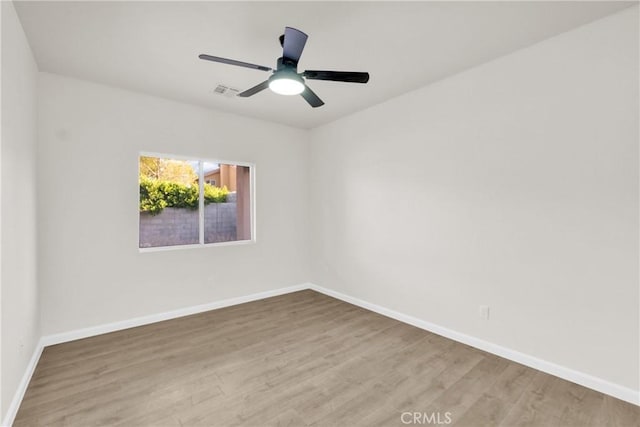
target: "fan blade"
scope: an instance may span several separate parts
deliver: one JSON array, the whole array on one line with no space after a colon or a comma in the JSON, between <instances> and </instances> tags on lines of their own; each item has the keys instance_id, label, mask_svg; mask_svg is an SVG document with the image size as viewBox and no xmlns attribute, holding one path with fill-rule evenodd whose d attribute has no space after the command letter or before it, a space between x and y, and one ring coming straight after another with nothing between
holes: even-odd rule
<instances>
[{"instance_id":1,"label":"fan blade","mask_svg":"<svg viewBox=\"0 0 640 427\"><path fill-rule=\"evenodd\" d=\"M305 85L305 89L301 94L302 97L314 108L320 107L320 106L324 105L324 103L309 87Z\"/></svg>"},{"instance_id":2,"label":"fan blade","mask_svg":"<svg viewBox=\"0 0 640 427\"><path fill-rule=\"evenodd\" d=\"M299 60L307 40L308 36L304 33L294 28L286 27L285 30L283 46L283 57L289 59L293 61L297 64Z\"/></svg>"},{"instance_id":3,"label":"fan blade","mask_svg":"<svg viewBox=\"0 0 640 427\"><path fill-rule=\"evenodd\" d=\"M304 77L308 79L321 80L338 81L342 82L359 83L367 83L369 79L369 74L365 72L353 72L333 71L311 70L306 70L303 74Z\"/></svg>"},{"instance_id":4,"label":"fan blade","mask_svg":"<svg viewBox=\"0 0 640 427\"><path fill-rule=\"evenodd\" d=\"M249 97L269 87L269 81L267 80L243 92L238 94L237 96L242 97Z\"/></svg>"},{"instance_id":5,"label":"fan blade","mask_svg":"<svg viewBox=\"0 0 640 427\"><path fill-rule=\"evenodd\" d=\"M200 54L198 58L205 60L227 64L265 71L271 71L272 68L267 67L235 60L219 57L204 54Z\"/></svg>"}]
</instances>

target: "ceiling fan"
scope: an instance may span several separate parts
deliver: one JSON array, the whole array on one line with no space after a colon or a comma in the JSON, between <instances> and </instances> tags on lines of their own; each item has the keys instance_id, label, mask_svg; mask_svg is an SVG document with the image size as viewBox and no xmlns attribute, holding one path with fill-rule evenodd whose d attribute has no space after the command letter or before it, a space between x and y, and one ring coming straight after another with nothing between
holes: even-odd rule
<instances>
[{"instance_id":1,"label":"ceiling fan","mask_svg":"<svg viewBox=\"0 0 640 427\"><path fill-rule=\"evenodd\" d=\"M283 95L301 95L314 109L325 104L306 84L304 79L336 81L352 83L367 83L369 79L369 74L364 72L327 71L319 70L307 70L301 73L297 72L297 65L308 37L305 33L294 28L286 27L285 32L279 39L283 50L283 55L277 61L277 66L275 70L269 67L203 54L199 55L200 59L259 70L268 72L272 70L272 75L265 81L237 95L241 97L249 97L269 87L275 93Z\"/></svg>"}]
</instances>

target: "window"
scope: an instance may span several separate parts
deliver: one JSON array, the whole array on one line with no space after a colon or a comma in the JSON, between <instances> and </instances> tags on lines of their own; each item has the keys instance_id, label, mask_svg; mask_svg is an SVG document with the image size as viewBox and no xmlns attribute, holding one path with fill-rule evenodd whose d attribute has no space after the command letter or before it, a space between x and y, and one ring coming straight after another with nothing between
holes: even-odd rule
<instances>
[{"instance_id":1,"label":"window","mask_svg":"<svg viewBox=\"0 0 640 427\"><path fill-rule=\"evenodd\" d=\"M176 156L154 155L141 154L139 158L139 248L177 247L218 244L226 242L244 242L253 240L252 197L252 165L240 163L183 158Z\"/></svg>"}]
</instances>

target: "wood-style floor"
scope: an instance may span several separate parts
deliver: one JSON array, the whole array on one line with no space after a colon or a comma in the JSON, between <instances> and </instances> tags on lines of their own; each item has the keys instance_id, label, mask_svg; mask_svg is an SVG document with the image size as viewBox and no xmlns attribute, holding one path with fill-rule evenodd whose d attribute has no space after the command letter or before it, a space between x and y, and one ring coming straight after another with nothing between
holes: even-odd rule
<instances>
[{"instance_id":1,"label":"wood-style floor","mask_svg":"<svg viewBox=\"0 0 640 427\"><path fill-rule=\"evenodd\" d=\"M304 291L45 348L13 426L92 426L96 425L137 426L391 426L447 424L458 426L639 426L640 408L602 394L312 291Z\"/></svg>"}]
</instances>

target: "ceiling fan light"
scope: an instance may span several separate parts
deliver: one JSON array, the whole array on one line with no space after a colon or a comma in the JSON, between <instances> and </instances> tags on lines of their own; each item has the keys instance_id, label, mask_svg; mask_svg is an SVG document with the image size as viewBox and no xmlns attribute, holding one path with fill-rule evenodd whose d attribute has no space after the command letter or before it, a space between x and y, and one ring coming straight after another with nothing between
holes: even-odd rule
<instances>
[{"instance_id":1,"label":"ceiling fan light","mask_svg":"<svg viewBox=\"0 0 640 427\"><path fill-rule=\"evenodd\" d=\"M269 88L274 92L281 95L297 95L303 92L305 88L302 78L294 74L290 75L280 76L274 75L269 81Z\"/></svg>"}]
</instances>

